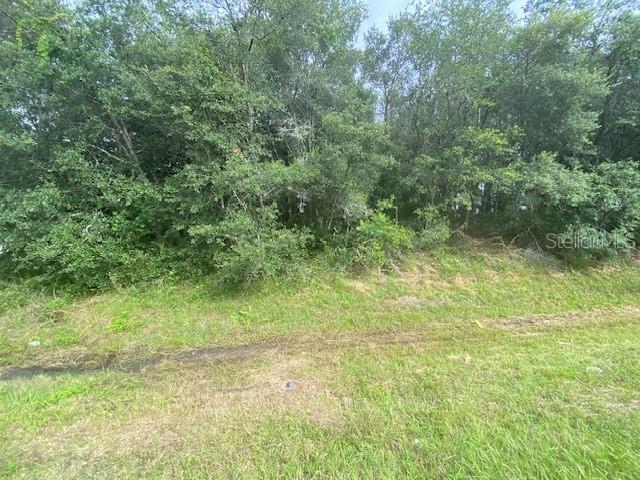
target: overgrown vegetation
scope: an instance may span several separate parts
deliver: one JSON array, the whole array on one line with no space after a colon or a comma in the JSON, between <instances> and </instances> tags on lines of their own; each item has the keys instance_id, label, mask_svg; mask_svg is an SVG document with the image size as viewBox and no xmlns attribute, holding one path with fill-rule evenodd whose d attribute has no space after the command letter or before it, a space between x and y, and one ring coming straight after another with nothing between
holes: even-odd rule
<instances>
[{"instance_id":1,"label":"overgrown vegetation","mask_svg":"<svg viewBox=\"0 0 640 480\"><path fill-rule=\"evenodd\" d=\"M199 275L216 271L221 282L234 284L286 274L306 257L326 249L344 264L393 267L398 254L416 246L428 248L456 232L480 232L572 256L601 257L632 250L640 231L640 15L631 0L530 1L523 16L516 16L507 1L456 0L419 3L389 21L387 33L371 30L362 49L354 43L364 11L357 0L211 0L206 2L102 0L29 2L18 0L0 6L0 270L9 281L30 279L54 288L98 289L168 274Z\"/></svg>"},{"instance_id":2,"label":"overgrown vegetation","mask_svg":"<svg viewBox=\"0 0 640 480\"><path fill-rule=\"evenodd\" d=\"M466 248L436 247L427 255L404 257L397 272L352 276L325 269L294 286L271 280L259 288L233 292L215 289L207 279L189 283L151 282L84 298L53 296L0 298L7 308L0 318L0 478L33 479L296 478L639 478L640 470L640 264L617 260L603 268L569 269L559 260L530 251L472 246Z\"/></svg>"}]
</instances>

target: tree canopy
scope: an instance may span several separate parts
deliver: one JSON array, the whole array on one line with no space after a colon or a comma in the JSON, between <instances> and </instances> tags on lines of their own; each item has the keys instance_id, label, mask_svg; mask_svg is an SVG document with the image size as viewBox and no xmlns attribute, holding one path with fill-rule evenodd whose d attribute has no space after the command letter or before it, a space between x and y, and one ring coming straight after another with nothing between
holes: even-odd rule
<instances>
[{"instance_id":1,"label":"tree canopy","mask_svg":"<svg viewBox=\"0 0 640 480\"><path fill-rule=\"evenodd\" d=\"M141 0L84 0L70 4L56 0L16 0L0 6L0 270L7 279L36 279L50 285L92 289L171 272L186 274L214 272L230 283L283 274L306 256L325 250L347 264L387 264L403 250L443 241L454 232L484 232L554 250L544 238L583 238L591 241L571 249L574 254L603 255L628 250L640 239L640 13L632 0L529 1L524 16L515 16L508 0L465 0L418 2L408 11L390 19L386 31L367 31L364 48L357 48L356 38L366 11L357 0Z\"/></svg>"}]
</instances>

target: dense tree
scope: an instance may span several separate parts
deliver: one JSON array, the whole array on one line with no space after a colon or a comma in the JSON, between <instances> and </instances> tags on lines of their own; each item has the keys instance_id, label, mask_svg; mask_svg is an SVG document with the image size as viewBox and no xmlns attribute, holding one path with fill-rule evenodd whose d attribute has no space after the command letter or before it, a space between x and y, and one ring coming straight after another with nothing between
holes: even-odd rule
<instances>
[{"instance_id":1,"label":"dense tree","mask_svg":"<svg viewBox=\"0 0 640 480\"><path fill-rule=\"evenodd\" d=\"M604 53L604 63L610 91L600 115L601 127L597 136L602 155L612 160L616 160L628 158L636 161L640 161L640 86L640 16L636 13L626 12L613 22L608 48Z\"/></svg>"},{"instance_id":2,"label":"dense tree","mask_svg":"<svg viewBox=\"0 0 640 480\"><path fill-rule=\"evenodd\" d=\"M350 264L383 264L408 247L415 230L415 244L425 246L445 239L453 229L490 231L545 247L544 236L578 234L595 240L588 254L628 248L640 227L640 84L640 15L632 3L618 0L530 2L522 19L514 15L507 0L462 0L420 3L390 20L386 31L368 31L363 51L354 44L365 11L357 0L260 0L191 2L183 0L87 0L70 4L55 0L5 2L0 9L0 269L7 278L35 278L52 285L98 288L168 271L216 273L228 282L280 275L305 256L325 247Z\"/></svg>"}]
</instances>

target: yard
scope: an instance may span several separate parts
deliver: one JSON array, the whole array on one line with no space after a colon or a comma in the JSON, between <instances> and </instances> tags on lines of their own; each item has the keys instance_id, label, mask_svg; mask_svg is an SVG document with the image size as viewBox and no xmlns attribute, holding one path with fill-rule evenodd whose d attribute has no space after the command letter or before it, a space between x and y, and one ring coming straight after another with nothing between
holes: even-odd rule
<instances>
[{"instance_id":1,"label":"yard","mask_svg":"<svg viewBox=\"0 0 640 480\"><path fill-rule=\"evenodd\" d=\"M0 318L0 475L4 478L482 478L639 478L640 472L640 268L635 260L575 271L523 251L462 250L449 248L410 258L396 273L371 273L354 276L320 271L299 282L268 283L240 292L222 292L204 281L194 284L164 282L82 298L22 298L16 289L3 291L4 312Z\"/></svg>"}]
</instances>

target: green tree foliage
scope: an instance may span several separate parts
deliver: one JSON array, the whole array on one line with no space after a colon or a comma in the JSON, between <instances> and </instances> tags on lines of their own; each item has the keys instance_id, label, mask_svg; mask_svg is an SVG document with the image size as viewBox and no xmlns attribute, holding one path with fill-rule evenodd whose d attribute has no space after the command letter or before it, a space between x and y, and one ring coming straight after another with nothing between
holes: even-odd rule
<instances>
[{"instance_id":1,"label":"green tree foliage","mask_svg":"<svg viewBox=\"0 0 640 480\"><path fill-rule=\"evenodd\" d=\"M523 129L524 135L520 151L525 156L530 156L542 151L555 152L559 154L558 160L586 162L593 150L592 137L597 127L598 112L607 94L606 78L602 70L593 66L588 57L592 54L587 43L589 28L594 20L588 11L557 8L543 16L537 12L532 13L526 24L514 31L509 52L513 59L506 79L502 87L506 89L502 97L506 111L514 123Z\"/></svg>"},{"instance_id":2,"label":"green tree foliage","mask_svg":"<svg viewBox=\"0 0 640 480\"><path fill-rule=\"evenodd\" d=\"M508 2L461 1L424 3L390 21L387 35L373 30L368 37L366 74L372 89L377 92L395 163L382 177L382 194L394 193L403 218L420 228L422 216L441 219L447 226L497 233L545 248L547 236L581 232L593 238L596 231L600 244L619 244L617 236L637 237L637 194L639 189L637 155L637 115L638 21L639 15L632 2L617 1L589 2L530 2L523 17L515 19Z\"/></svg>"},{"instance_id":3,"label":"green tree foliage","mask_svg":"<svg viewBox=\"0 0 640 480\"><path fill-rule=\"evenodd\" d=\"M208 2L101 0L5 2L0 9L0 272L9 279L34 278L49 285L91 290L173 271L216 274L226 284L284 275L320 248L335 249L348 264L392 266L398 255L415 244L426 248L455 232L479 228L543 246L550 233L558 238L586 237L594 241L572 250L587 255L625 249L640 238L640 115L640 15L633 4L618 0L575 2L529 2L524 17L515 17L507 0L418 2L409 11L390 20L386 31L368 31L363 51L354 46L365 11L357 0L212 0Z\"/></svg>"},{"instance_id":4,"label":"green tree foliage","mask_svg":"<svg viewBox=\"0 0 640 480\"><path fill-rule=\"evenodd\" d=\"M610 34L609 45L602 60L609 80L610 95L606 99L606 103L600 114L601 129L596 133L602 155L612 160L629 159L640 161L640 86L640 32L640 14L627 12L614 21Z\"/></svg>"}]
</instances>

